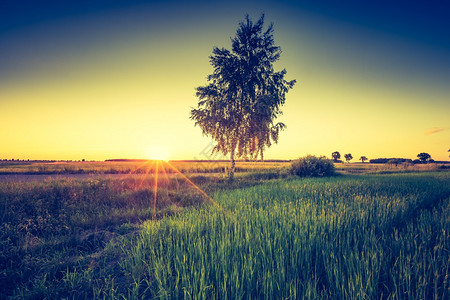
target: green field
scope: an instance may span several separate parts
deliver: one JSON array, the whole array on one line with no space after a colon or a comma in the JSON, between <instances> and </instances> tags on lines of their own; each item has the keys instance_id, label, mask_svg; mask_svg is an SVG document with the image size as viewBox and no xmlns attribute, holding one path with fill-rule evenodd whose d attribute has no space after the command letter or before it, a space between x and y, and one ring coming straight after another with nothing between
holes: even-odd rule
<instances>
[{"instance_id":1,"label":"green field","mask_svg":"<svg viewBox=\"0 0 450 300\"><path fill-rule=\"evenodd\" d=\"M448 299L450 283L450 171L434 172L358 175L343 175L327 178L296 178L273 172L242 172L234 183L229 183L220 175L189 175L189 179L212 198L206 196L180 176L161 178L155 191L155 176L146 178L127 177L122 179L50 180L31 182L12 181L0 182L0 267L0 298L24 299L175 299L179 298L192 299Z\"/></svg>"}]
</instances>

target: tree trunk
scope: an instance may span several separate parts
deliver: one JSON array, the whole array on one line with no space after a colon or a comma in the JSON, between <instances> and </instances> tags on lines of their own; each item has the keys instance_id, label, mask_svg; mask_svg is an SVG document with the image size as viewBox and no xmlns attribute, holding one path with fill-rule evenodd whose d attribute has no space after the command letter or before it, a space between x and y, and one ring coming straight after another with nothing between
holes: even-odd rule
<instances>
[{"instance_id":1,"label":"tree trunk","mask_svg":"<svg viewBox=\"0 0 450 300\"><path fill-rule=\"evenodd\" d=\"M263 149L260 150L261 162L265 161L264 160L264 158Z\"/></svg>"},{"instance_id":2,"label":"tree trunk","mask_svg":"<svg viewBox=\"0 0 450 300\"><path fill-rule=\"evenodd\" d=\"M235 165L235 147L233 147L230 154L231 165L229 173L229 180L230 182L234 181Z\"/></svg>"}]
</instances>

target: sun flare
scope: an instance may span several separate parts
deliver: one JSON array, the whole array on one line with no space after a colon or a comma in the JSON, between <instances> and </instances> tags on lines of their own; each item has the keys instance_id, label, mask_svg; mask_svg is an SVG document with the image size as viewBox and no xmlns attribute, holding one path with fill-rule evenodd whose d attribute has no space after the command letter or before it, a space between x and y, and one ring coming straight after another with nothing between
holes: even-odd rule
<instances>
[{"instance_id":1,"label":"sun flare","mask_svg":"<svg viewBox=\"0 0 450 300\"><path fill-rule=\"evenodd\" d=\"M170 154L167 148L163 146L155 146L157 145L149 147L149 148L146 154L148 159L153 160L155 160L168 161L169 159Z\"/></svg>"}]
</instances>

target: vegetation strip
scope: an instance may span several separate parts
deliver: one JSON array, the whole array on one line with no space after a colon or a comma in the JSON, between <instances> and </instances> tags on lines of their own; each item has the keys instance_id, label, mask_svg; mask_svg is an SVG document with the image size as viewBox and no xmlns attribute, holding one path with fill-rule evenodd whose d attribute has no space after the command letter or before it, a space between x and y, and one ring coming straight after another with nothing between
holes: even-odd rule
<instances>
[{"instance_id":1,"label":"vegetation strip","mask_svg":"<svg viewBox=\"0 0 450 300\"><path fill-rule=\"evenodd\" d=\"M161 183L158 197L162 197L158 207L159 215L167 214L165 218L139 223L152 215L152 179L137 188L135 178L124 182L109 180L99 181L30 183L20 188L13 183L0 183L2 226L1 230L2 295L20 298L84 298L138 299L157 298L287 298L376 299L389 297L393 299L414 298L444 299L449 287L450 173L436 173L347 176L302 179L288 178L271 180L259 185L261 178L254 180L243 177L235 182L239 189L227 188L227 184L205 176L195 183L208 192L228 214L209 204L188 186L177 186L183 197L173 192L176 183Z\"/></svg>"}]
</instances>

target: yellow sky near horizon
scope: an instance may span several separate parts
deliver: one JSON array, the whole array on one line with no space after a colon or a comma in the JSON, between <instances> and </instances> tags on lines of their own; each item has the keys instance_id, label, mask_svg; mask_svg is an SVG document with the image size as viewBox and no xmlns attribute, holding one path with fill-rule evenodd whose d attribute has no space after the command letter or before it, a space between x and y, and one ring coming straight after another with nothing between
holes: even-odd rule
<instances>
[{"instance_id":1,"label":"yellow sky near horizon","mask_svg":"<svg viewBox=\"0 0 450 300\"><path fill-rule=\"evenodd\" d=\"M150 156L152 147L167 149L169 159L208 159L202 151L211 142L189 118L190 108L196 106L195 87L206 84L206 76L212 72L208 59L214 46L230 48L229 40L243 15L233 14L234 18L224 26L224 20L215 25L194 26L155 35L151 29L148 34L141 27L137 33L129 35L127 30L117 35L105 35L98 39L91 38L88 45L73 44L63 31L49 30L67 23L46 24L42 29L33 29L33 38L27 38L27 31L17 32L10 44L24 52L20 66L0 78L0 158L15 159L100 160L116 158L146 158ZM274 11L266 17L275 23L275 41L282 47L283 53L275 69L287 68L287 80L296 79L298 84L289 92L280 120L288 126L281 134L279 143L266 151L265 158L291 159L310 154L331 156L331 152L352 153L355 160L364 155L369 158L390 157L402 157L415 159L419 152L428 152L436 160L447 160L450 138L449 102L450 88L440 82L446 81L439 75L448 71L434 69L436 64L431 55L440 51L432 48L414 48L415 44L384 34L367 32L361 29L349 29L347 24L338 24L309 16L302 19L302 26L292 29L292 19L284 19ZM77 19L70 20L72 34L82 36L92 23L99 22L97 16L81 20L84 29L76 29ZM34 51L20 48L26 46L30 47L37 41L46 41L41 45L37 42ZM428 50L424 59L418 52Z\"/></svg>"}]
</instances>

